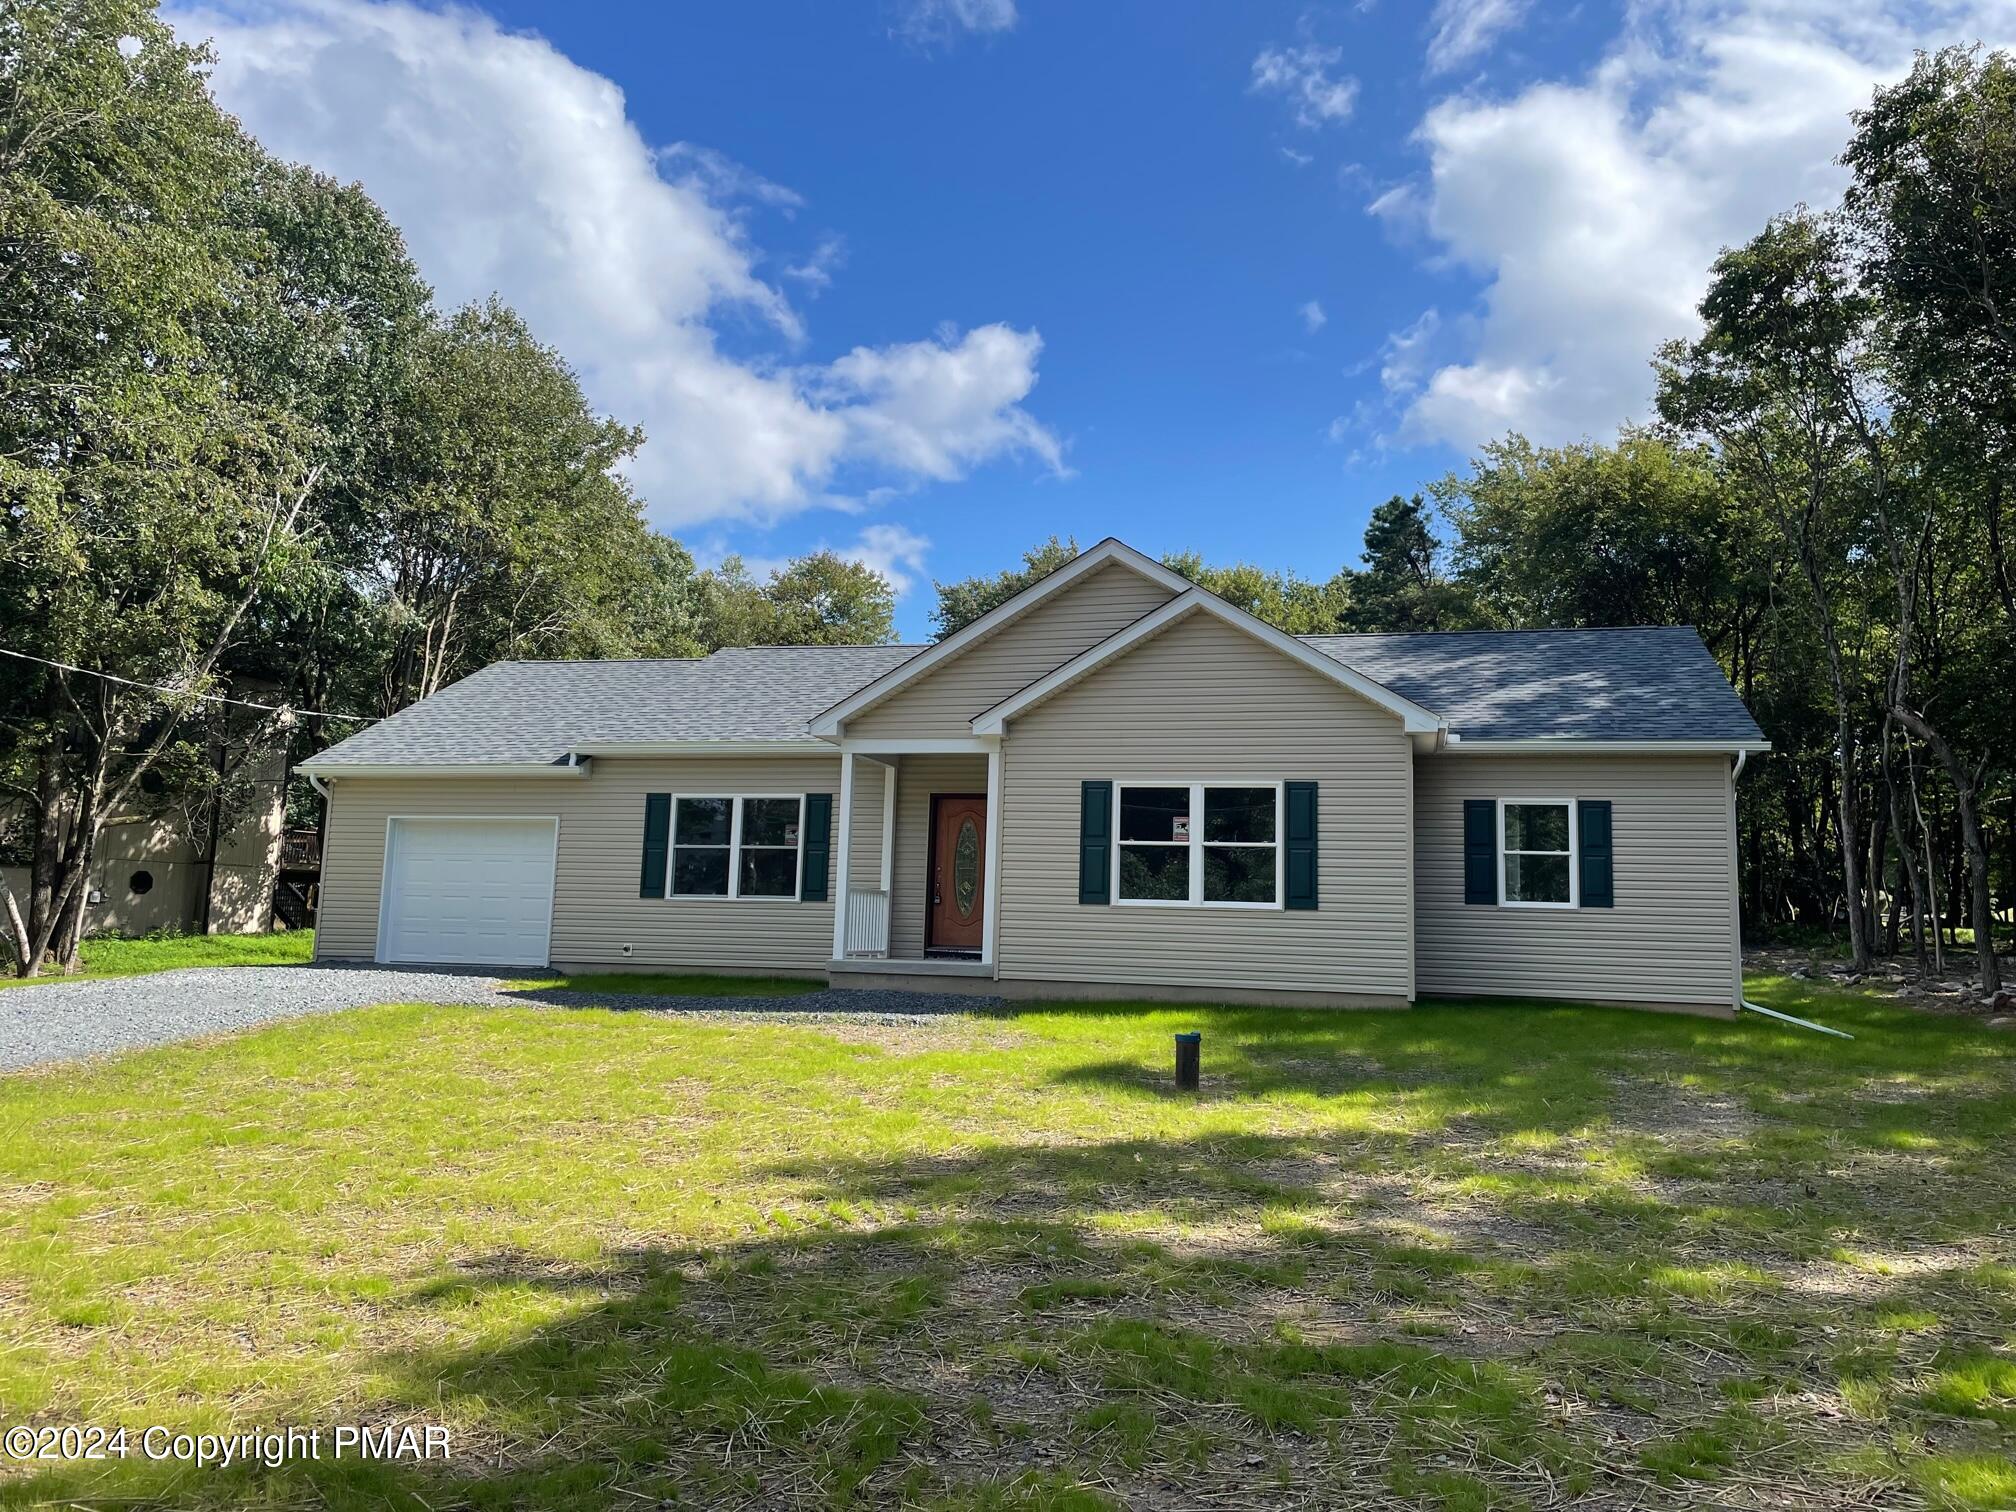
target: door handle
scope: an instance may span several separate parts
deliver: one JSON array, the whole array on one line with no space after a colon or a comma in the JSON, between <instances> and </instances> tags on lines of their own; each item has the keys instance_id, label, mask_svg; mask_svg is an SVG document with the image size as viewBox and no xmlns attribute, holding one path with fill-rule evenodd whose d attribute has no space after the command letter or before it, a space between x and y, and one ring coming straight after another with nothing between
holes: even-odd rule
<instances>
[{"instance_id":1,"label":"door handle","mask_svg":"<svg viewBox=\"0 0 2016 1512\"><path fill-rule=\"evenodd\" d=\"M934 869L932 903L934 907L942 903L942 868Z\"/></svg>"}]
</instances>

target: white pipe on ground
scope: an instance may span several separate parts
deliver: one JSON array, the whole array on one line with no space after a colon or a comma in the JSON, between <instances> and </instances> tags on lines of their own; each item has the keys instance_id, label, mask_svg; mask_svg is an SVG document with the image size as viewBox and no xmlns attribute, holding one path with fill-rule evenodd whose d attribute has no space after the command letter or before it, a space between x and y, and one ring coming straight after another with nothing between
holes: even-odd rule
<instances>
[{"instance_id":1,"label":"white pipe on ground","mask_svg":"<svg viewBox=\"0 0 2016 1512\"><path fill-rule=\"evenodd\" d=\"M1762 1006L1748 1000L1741 1000L1741 1009L1758 1013L1789 1024L1833 1036L1852 1040L1855 1036L1846 1032Z\"/></svg>"}]
</instances>

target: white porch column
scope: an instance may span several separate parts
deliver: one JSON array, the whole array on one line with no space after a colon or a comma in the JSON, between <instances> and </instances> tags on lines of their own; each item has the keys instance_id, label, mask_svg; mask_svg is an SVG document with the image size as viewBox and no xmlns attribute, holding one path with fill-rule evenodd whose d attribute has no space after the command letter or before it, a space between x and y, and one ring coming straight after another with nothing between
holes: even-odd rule
<instances>
[{"instance_id":1,"label":"white porch column","mask_svg":"<svg viewBox=\"0 0 2016 1512\"><path fill-rule=\"evenodd\" d=\"M843 739L841 746L840 806L833 892L833 959L841 959L845 956L848 909L847 895L850 869L852 811L855 754Z\"/></svg>"},{"instance_id":2,"label":"white porch column","mask_svg":"<svg viewBox=\"0 0 2016 1512\"><path fill-rule=\"evenodd\" d=\"M983 921L982 965L994 965L999 907L998 884L1000 869L999 849L1002 826L1002 785L1003 753L1001 739L995 738L989 744L987 752L987 837L985 867L985 883L986 909Z\"/></svg>"},{"instance_id":3,"label":"white porch column","mask_svg":"<svg viewBox=\"0 0 2016 1512\"><path fill-rule=\"evenodd\" d=\"M883 798L881 824L880 878L879 888L886 895L892 892L895 821L899 757L892 756L883 763L884 769Z\"/></svg>"}]
</instances>

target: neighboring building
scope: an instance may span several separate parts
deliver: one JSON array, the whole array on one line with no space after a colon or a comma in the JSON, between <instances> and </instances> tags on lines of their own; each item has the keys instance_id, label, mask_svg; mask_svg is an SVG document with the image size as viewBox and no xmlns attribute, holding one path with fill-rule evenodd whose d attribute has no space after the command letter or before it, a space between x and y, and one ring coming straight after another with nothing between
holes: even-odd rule
<instances>
[{"instance_id":1,"label":"neighboring building","mask_svg":"<svg viewBox=\"0 0 2016 1512\"><path fill-rule=\"evenodd\" d=\"M285 802L285 755L277 750L257 762L250 776L251 796L240 819L220 837L214 857L189 838L190 827L181 813L115 816L102 829L90 873L85 936L139 936L155 932L236 934L261 933L273 927L273 892L279 869ZM25 910L30 878L27 866L4 867L5 880Z\"/></svg>"},{"instance_id":2,"label":"neighboring building","mask_svg":"<svg viewBox=\"0 0 2016 1512\"><path fill-rule=\"evenodd\" d=\"M933 647L733 648L696 661L496 664L305 763L328 792L317 949L324 958L801 973L848 985L960 987L1015 996L1132 997L1401 1006L1420 996L1511 995L1728 1011L1740 1000L1734 773L1767 743L1693 630L1653 629L1290 637L1110 539Z\"/></svg>"}]
</instances>

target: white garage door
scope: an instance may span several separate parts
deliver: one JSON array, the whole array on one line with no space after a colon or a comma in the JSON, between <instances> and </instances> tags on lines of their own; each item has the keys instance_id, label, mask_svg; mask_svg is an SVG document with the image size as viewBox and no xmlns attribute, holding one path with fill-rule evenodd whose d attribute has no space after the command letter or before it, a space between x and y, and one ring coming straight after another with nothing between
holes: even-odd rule
<instances>
[{"instance_id":1,"label":"white garage door","mask_svg":"<svg viewBox=\"0 0 2016 1512\"><path fill-rule=\"evenodd\" d=\"M381 906L379 960L537 966L548 962L557 819L404 819L391 820Z\"/></svg>"}]
</instances>

